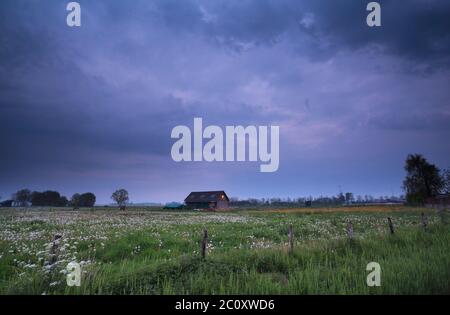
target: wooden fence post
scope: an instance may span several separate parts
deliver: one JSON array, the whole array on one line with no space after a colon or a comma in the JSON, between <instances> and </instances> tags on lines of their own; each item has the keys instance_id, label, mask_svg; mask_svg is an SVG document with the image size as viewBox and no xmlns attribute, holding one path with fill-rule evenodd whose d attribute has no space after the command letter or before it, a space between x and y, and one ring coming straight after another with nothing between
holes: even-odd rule
<instances>
[{"instance_id":1,"label":"wooden fence post","mask_svg":"<svg viewBox=\"0 0 450 315\"><path fill-rule=\"evenodd\" d=\"M55 234L52 241L49 253L50 259L49 258L49 262L52 266L58 259L59 251L59 247L62 236L61 234Z\"/></svg>"},{"instance_id":2,"label":"wooden fence post","mask_svg":"<svg viewBox=\"0 0 450 315\"><path fill-rule=\"evenodd\" d=\"M349 239L352 240L354 239L354 234L353 225L351 221L349 223L348 221L347 230L347 234Z\"/></svg>"},{"instance_id":3,"label":"wooden fence post","mask_svg":"<svg viewBox=\"0 0 450 315\"><path fill-rule=\"evenodd\" d=\"M204 229L203 236L201 243L201 255L204 260L206 256L207 243L208 235L207 229Z\"/></svg>"},{"instance_id":4,"label":"wooden fence post","mask_svg":"<svg viewBox=\"0 0 450 315\"><path fill-rule=\"evenodd\" d=\"M391 234L395 234L394 226L392 221L390 217L386 218L388 219L388 223L390 231Z\"/></svg>"},{"instance_id":5,"label":"wooden fence post","mask_svg":"<svg viewBox=\"0 0 450 315\"><path fill-rule=\"evenodd\" d=\"M291 223L289 226L288 232L289 248L289 254L292 254L293 252L293 245L294 247L293 240L294 237L293 232L293 228Z\"/></svg>"},{"instance_id":6,"label":"wooden fence post","mask_svg":"<svg viewBox=\"0 0 450 315\"><path fill-rule=\"evenodd\" d=\"M421 218L422 226L425 231L427 230L428 223L428 219L424 213L423 211L421 214Z\"/></svg>"}]
</instances>

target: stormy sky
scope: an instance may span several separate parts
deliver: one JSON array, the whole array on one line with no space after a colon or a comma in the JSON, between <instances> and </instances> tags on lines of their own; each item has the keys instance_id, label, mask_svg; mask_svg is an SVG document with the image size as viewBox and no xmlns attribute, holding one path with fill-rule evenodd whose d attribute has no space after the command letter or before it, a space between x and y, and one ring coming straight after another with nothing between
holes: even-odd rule
<instances>
[{"instance_id":1,"label":"stormy sky","mask_svg":"<svg viewBox=\"0 0 450 315\"><path fill-rule=\"evenodd\" d=\"M335 195L341 190L361 194L384 195L401 194L404 161L408 153L422 153L440 168L450 168L450 1L443 0L382 1L382 27L369 28L366 23L366 1L232 0L136 0L132 1L80 0L82 12L80 29L66 26L66 0L1 0L0 7L0 194L5 199L21 187L36 190L55 189L70 197L75 192L94 191L99 203L107 203L113 190L126 187L133 202L182 200L192 190L224 190L232 197L289 197ZM276 173L259 173L259 162L232 163L174 162L171 157L171 129L179 124L192 127L194 117L202 117L204 125L280 125L280 167Z\"/></svg>"}]
</instances>

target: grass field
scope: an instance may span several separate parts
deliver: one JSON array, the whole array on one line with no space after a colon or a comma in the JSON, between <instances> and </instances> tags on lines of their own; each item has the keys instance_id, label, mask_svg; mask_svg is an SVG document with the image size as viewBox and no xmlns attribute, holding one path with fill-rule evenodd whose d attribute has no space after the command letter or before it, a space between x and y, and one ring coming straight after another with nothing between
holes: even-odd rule
<instances>
[{"instance_id":1,"label":"grass field","mask_svg":"<svg viewBox=\"0 0 450 315\"><path fill-rule=\"evenodd\" d=\"M101 209L76 211L60 209L0 209L0 294L450 294L450 225L442 224L434 210L402 207L382 207L298 209L244 210L225 213L212 213L147 209L136 209L123 212L113 209ZM66 265L74 260L82 266L81 287L66 286ZM381 287L368 287L366 283L366 265L372 261L381 264ZM209 238L206 260L200 258L200 240L204 228L208 228ZM292 223L295 236L294 251L290 256L287 251L287 230ZM49 253L54 234L62 234L53 263ZM424 232L420 224L420 214L423 210L428 215L429 229ZM354 224L355 241L348 241L346 233L348 220ZM390 235L386 219L392 217L396 230L395 235Z\"/></svg>"}]
</instances>

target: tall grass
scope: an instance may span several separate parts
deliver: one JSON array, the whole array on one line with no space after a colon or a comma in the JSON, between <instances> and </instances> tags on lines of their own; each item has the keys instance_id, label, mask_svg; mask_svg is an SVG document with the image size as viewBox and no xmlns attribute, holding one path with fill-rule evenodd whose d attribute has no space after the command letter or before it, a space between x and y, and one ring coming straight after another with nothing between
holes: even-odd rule
<instances>
[{"instance_id":1,"label":"tall grass","mask_svg":"<svg viewBox=\"0 0 450 315\"><path fill-rule=\"evenodd\" d=\"M93 268L83 275L81 287L68 287L63 283L49 289L48 285L49 279L39 273L23 278L19 277L0 283L1 293L38 294L45 292L49 294L450 294L450 231L448 226L435 224L426 232L416 227L398 228L395 235L375 234L351 242L345 239L329 240L312 240L297 242L293 254L289 255L283 246L267 249L230 248L225 251L215 251L203 261L198 255L182 253L171 255L155 255L153 240L148 239L148 245L143 234L124 237L103 253L99 253L99 257L111 262ZM381 287L368 287L366 283L366 265L373 261L381 264ZM144 248L142 254L131 257L127 253L126 243L137 237Z\"/></svg>"}]
</instances>

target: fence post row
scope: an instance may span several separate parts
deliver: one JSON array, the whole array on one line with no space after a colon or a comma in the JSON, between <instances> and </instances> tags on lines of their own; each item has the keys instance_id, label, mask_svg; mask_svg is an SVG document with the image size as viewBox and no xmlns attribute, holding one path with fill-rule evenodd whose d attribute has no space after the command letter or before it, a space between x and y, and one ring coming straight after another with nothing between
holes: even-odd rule
<instances>
[{"instance_id":1,"label":"fence post row","mask_svg":"<svg viewBox=\"0 0 450 315\"><path fill-rule=\"evenodd\" d=\"M293 227L291 223L288 228L288 253L292 255L294 248L294 236ZM208 238L208 233L207 229L204 229L201 244L201 255L203 259L206 257L206 253ZM346 228L348 239L353 240L354 238L354 229L352 221L349 221ZM428 225L428 218L423 211L421 214L421 224L423 229L427 231ZM391 234L395 234L395 228L391 217L387 217L389 229ZM442 216L444 214L438 213ZM442 217L440 218L444 221Z\"/></svg>"}]
</instances>

